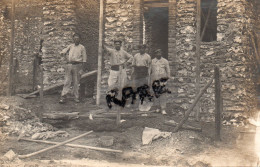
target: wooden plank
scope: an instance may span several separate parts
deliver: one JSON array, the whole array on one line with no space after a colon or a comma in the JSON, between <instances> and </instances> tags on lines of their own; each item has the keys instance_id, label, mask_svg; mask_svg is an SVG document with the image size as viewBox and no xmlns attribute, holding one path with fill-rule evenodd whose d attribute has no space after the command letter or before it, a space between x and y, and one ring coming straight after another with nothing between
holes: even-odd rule
<instances>
[{"instance_id":1,"label":"wooden plank","mask_svg":"<svg viewBox=\"0 0 260 167\"><path fill-rule=\"evenodd\" d=\"M201 0L197 0L197 13L196 17L197 23L196 21L197 26L196 35L196 51L195 55L196 59L196 83L195 85L196 89L196 93L198 94L200 91L200 54L201 38L200 34L201 28ZM199 101L196 107L196 120L199 121L200 119L200 103Z\"/></svg>"},{"instance_id":2,"label":"wooden plank","mask_svg":"<svg viewBox=\"0 0 260 167\"><path fill-rule=\"evenodd\" d=\"M203 130L201 128L195 127L189 125L185 125L185 123L182 127L182 129L190 130L197 131L201 132ZM171 126L176 126L174 127L178 126L178 123L171 121L166 121L164 124Z\"/></svg>"},{"instance_id":3,"label":"wooden plank","mask_svg":"<svg viewBox=\"0 0 260 167\"><path fill-rule=\"evenodd\" d=\"M101 77L102 69L102 60L103 48L102 50L103 46L103 29L104 19L103 21L104 4L103 0L100 0L100 10L99 27L99 39L98 56L98 65L97 82L97 93L96 104L99 105L100 105L101 91L101 83L102 75Z\"/></svg>"},{"instance_id":4,"label":"wooden plank","mask_svg":"<svg viewBox=\"0 0 260 167\"><path fill-rule=\"evenodd\" d=\"M121 153L124 151L111 149L98 147L89 146L74 144L65 144L65 146L67 146L77 148L82 148L96 150L101 151L112 152ZM40 143L51 144L60 144L57 142L55 142L43 140L38 140L26 139L22 138L19 140L34 142Z\"/></svg>"},{"instance_id":5,"label":"wooden plank","mask_svg":"<svg viewBox=\"0 0 260 167\"><path fill-rule=\"evenodd\" d=\"M94 131L90 131L88 132L78 136L65 141L50 147L37 151L36 152L24 155L18 155L18 158L28 158L32 156L37 155L39 154L47 151L58 147L66 144L75 140L83 137L93 132Z\"/></svg>"},{"instance_id":6,"label":"wooden plank","mask_svg":"<svg viewBox=\"0 0 260 167\"><path fill-rule=\"evenodd\" d=\"M145 2L144 7L152 8L159 7L169 7L169 3L146 3Z\"/></svg>"},{"instance_id":7,"label":"wooden plank","mask_svg":"<svg viewBox=\"0 0 260 167\"><path fill-rule=\"evenodd\" d=\"M56 89L61 89L64 84L65 83L57 83L57 84L47 87L44 88L43 92L52 91ZM97 72L97 70L96 70L89 72L82 75L81 78L81 79L85 79L90 76L95 75ZM33 92L24 96L21 97L25 98L28 98L33 95L39 94L39 90L37 90Z\"/></svg>"},{"instance_id":8,"label":"wooden plank","mask_svg":"<svg viewBox=\"0 0 260 167\"><path fill-rule=\"evenodd\" d=\"M193 110L196 105L200 99L201 97L207 89L212 83L214 79L214 77L212 77L212 78L204 87L199 93L196 97L194 101L191 106L187 112L185 112L185 116L184 117L176 127L174 130L174 132L177 132L182 126L188 118L190 114Z\"/></svg>"},{"instance_id":9,"label":"wooden plank","mask_svg":"<svg viewBox=\"0 0 260 167\"><path fill-rule=\"evenodd\" d=\"M220 77L219 67L216 66L214 70L215 82L215 140L216 140L220 141L221 139L220 135L221 127L221 114L223 109L222 106L221 88Z\"/></svg>"},{"instance_id":10,"label":"wooden plank","mask_svg":"<svg viewBox=\"0 0 260 167\"><path fill-rule=\"evenodd\" d=\"M158 116L156 115L151 115L147 114L146 116L136 115L131 114L131 115L120 114L120 120L121 122L121 118L124 119L134 119L142 117L145 118L153 118ZM95 115L91 116L95 119L96 118L109 118L113 119L118 117L117 113L116 115ZM86 117L88 116L84 116L82 117ZM118 123L120 124L120 122Z\"/></svg>"},{"instance_id":11,"label":"wooden plank","mask_svg":"<svg viewBox=\"0 0 260 167\"><path fill-rule=\"evenodd\" d=\"M43 119L47 119L62 120L68 120L75 119L79 118L79 112L66 113L62 113L63 112L59 113L44 113L42 116Z\"/></svg>"}]
</instances>

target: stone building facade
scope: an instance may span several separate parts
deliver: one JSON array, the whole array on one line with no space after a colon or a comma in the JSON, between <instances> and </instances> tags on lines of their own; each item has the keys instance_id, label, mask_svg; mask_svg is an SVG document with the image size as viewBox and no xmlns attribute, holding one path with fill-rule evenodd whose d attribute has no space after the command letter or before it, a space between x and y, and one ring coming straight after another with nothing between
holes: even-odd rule
<instances>
[{"instance_id":1,"label":"stone building facade","mask_svg":"<svg viewBox=\"0 0 260 167\"><path fill-rule=\"evenodd\" d=\"M138 52L137 45L141 43L148 43L148 51L153 58L153 50L158 47L162 47L164 51L164 55L170 62L171 73L174 79L170 81L169 85L173 93L169 99L168 104L173 111L186 111L196 96L195 82L196 78L196 59L195 55L196 45L196 14L197 0L161 0L150 2L147 0L105 0L104 17L104 44L112 47L114 37L119 35L123 38L123 48L133 55ZM39 47L39 42L42 37L45 40L44 45L46 51L43 58L44 74L44 84L49 85L63 80L64 68L65 60L59 56L59 51L67 45L72 42L71 36L74 31L82 33L83 43L87 50L89 57L89 70L97 69L99 2L95 0L21 0L17 6L25 11L37 10L37 13L29 12L23 17L18 17L15 23L17 28L15 42L15 54L19 61L19 76L21 85L31 85L31 66L27 64L32 61L32 52ZM250 33L253 33L255 42L259 41L259 34L260 30L259 25L259 2L256 0L214 0L216 3L216 19L217 27L216 39L211 41L201 43L201 63L200 67L201 71L201 75L200 86L203 87L210 79L213 75L214 66L219 65L221 72L222 90L224 102L224 111L229 112L251 112L256 106L256 82L257 64L255 51ZM205 115L213 115L214 111L214 87L212 85L202 99L201 104L201 111ZM0 42L6 41L8 41L10 29L10 20L4 18L5 5L1 5L1 20L0 27L8 33L0 35ZM104 94L107 87L108 72L110 67L107 56L104 55L104 64L102 74L102 93ZM8 55L7 46L6 42L5 45L1 45L1 56ZM162 32L155 27L159 25L164 25ZM6 1L7 9L10 9L10 4ZM158 35L163 36L163 40L158 39Z\"/></svg>"},{"instance_id":2,"label":"stone building facade","mask_svg":"<svg viewBox=\"0 0 260 167\"><path fill-rule=\"evenodd\" d=\"M44 80L44 85L50 85L64 80L64 73L65 57L60 56L60 51L68 45L73 42L72 35L76 32L82 35L82 43L86 48L88 59L88 70L92 70L96 68L97 59L99 12L99 2L95 0L19 0L15 0L15 30L14 57L17 58L19 63L18 76L15 80L16 84L16 93L20 93L31 92L33 88L33 65L34 53L38 52L40 47L40 40L44 39L43 48L44 53L43 56ZM2 0L0 5L1 17L1 32L0 41L3 43L1 51L1 57L6 60L2 62L1 73L4 75L8 74L8 58L10 54L10 46L8 46L11 34L11 1L7 0ZM1 84L1 94L6 94L7 78Z\"/></svg>"},{"instance_id":3,"label":"stone building facade","mask_svg":"<svg viewBox=\"0 0 260 167\"><path fill-rule=\"evenodd\" d=\"M200 86L203 87L210 79L214 73L214 65L220 66L221 75L224 111L229 112L248 112L253 110L256 106L256 82L257 64L254 49L251 40L250 32L259 33L259 29L255 28L259 19L259 15L257 9L257 1L237 0L216 0L217 14L217 39L210 42L202 42L200 55L201 57L201 76ZM168 11L168 23L167 42L168 48L166 56L170 62L171 72L174 79L169 85L173 91L172 98L169 98L168 103L173 112L180 111L186 111L195 98L196 92L195 86L196 76L196 57L195 53L196 47L196 0L171 0L167 1L160 1L167 3L166 7ZM144 4L149 1L122 0L117 2L113 1L107 1L105 31L106 36L105 41L107 44L111 44L111 39L116 32L122 32L126 37L126 50L128 50L129 42L132 49L132 54L136 53L135 48L137 43L147 43L149 47L148 51L153 58L153 50L156 45L153 45L151 41L153 28L150 24L149 20L144 18L145 10L151 10L150 5ZM212 85L202 99L201 104L201 111L202 115L214 115L214 85ZM133 25L138 22L139 26L132 26L131 33L137 34L132 36L133 38L128 37L129 29L125 32L126 24ZM141 13L130 10L132 6ZM128 12L128 18L119 14L124 14ZM155 32L162 36L164 32ZM121 11L118 13L111 13L111 11ZM108 75L102 75L106 79ZM137 15L132 19L133 14ZM132 21L133 24L128 23Z\"/></svg>"}]
</instances>

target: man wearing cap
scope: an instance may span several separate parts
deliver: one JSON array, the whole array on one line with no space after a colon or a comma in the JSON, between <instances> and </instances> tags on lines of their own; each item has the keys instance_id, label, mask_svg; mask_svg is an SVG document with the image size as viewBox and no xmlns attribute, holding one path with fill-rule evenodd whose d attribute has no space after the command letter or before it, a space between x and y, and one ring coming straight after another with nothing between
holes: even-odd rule
<instances>
[{"instance_id":1,"label":"man wearing cap","mask_svg":"<svg viewBox=\"0 0 260 167\"><path fill-rule=\"evenodd\" d=\"M120 39L116 39L115 41L114 39L114 45L115 49L104 47L104 50L109 54L109 58L111 67L110 74L108 80L109 91L110 90L116 88L122 87L123 88L126 84L127 80L127 76L126 69L127 65L131 64L133 56L128 53L122 49L121 50L122 42ZM121 85L119 85L119 79L121 79ZM120 68L122 68L121 75L120 72Z\"/></svg>"},{"instance_id":2,"label":"man wearing cap","mask_svg":"<svg viewBox=\"0 0 260 167\"><path fill-rule=\"evenodd\" d=\"M155 57L152 61L151 66L151 72L150 70L151 78L151 82L152 84L155 80L159 80L162 78L170 78L170 69L168 60L162 57L162 53L161 49L157 49L156 51L155 49ZM167 98L166 93L159 95L158 101L160 105L162 115L163 114L167 114L166 111L166 106ZM155 111L160 112L160 110L158 109Z\"/></svg>"},{"instance_id":3,"label":"man wearing cap","mask_svg":"<svg viewBox=\"0 0 260 167\"><path fill-rule=\"evenodd\" d=\"M65 101L66 95L69 93L70 89L72 80L73 82L73 93L75 97L74 101L78 103L79 101L79 92L80 76L86 68L86 64L87 58L86 51L84 46L80 44L80 38L79 34L74 34L73 36L74 44L69 45L68 47L62 50L60 54L63 56L68 53L67 60L67 64L65 72L65 80L63 89L61 95L60 103L64 103Z\"/></svg>"},{"instance_id":4,"label":"man wearing cap","mask_svg":"<svg viewBox=\"0 0 260 167\"><path fill-rule=\"evenodd\" d=\"M140 45L139 44L139 48L140 52L135 55L133 59L132 66L132 74L134 82L134 85L135 89L146 84L148 85L148 80L150 73L149 75L149 70L151 63L151 59L150 55L145 52L146 50L146 45L144 44Z\"/></svg>"}]
</instances>

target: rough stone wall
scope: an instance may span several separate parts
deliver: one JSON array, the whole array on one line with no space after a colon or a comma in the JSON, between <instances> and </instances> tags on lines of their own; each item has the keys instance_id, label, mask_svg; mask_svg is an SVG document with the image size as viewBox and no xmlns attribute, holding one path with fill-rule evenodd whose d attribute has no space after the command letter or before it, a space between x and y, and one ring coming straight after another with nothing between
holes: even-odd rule
<instances>
[{"instance_id":1,"label":"rough stone wall","mask_svg":"<svg viewBox=\"0 0 260 167\"><path fill-rule=\"evenodd\" d=\"M105 15L104 38L105 45L109 46L109 47L113 48L113 40L119 36L123 41L123 49L129 53L133 55L137 52L136 47L142 41L142 32L141 9L141 2L136 0L107 0L105 4L105 9L104 13ZM109 63L108 56L104 54L104 63L103 67L104 67L102 74L102 94L104 94L107 89L107 82L109 74L110 65Z\"/></svg>"},{"instance_id":2,"label":"rough stone wall","mask_svg":"<svg viewBox=\"0 0 260 167\"><path fill-rule=\"evenodd\" d=\"M247 112L253 110L256 106L255 99L255 79L256 67L255 60L252 53L252 46L250 45L248 31L250 31L255 23L252 5L250 1L239 0L235 1L231 0L218 0L218 17L217 15L218 28L217 41L209 42L201 44L201 87L203 87L210 79L214 74L214 66L219 65L221 72L222 90L224 102L224 112ZM171 102L169 100L169 104L174 112L186 111L195 98L195 72L196 28L196 0L178 0L177 5L176 44L176 57L173 55L169 56L170 63L172 60L172 68L177 70L171 73L175 78L172 84L176 91ZM212 117L215 109L214 100L214 82L201 99L201 105L202 117Z\"/></svg>"},{"instance_id":3,"label":"rough stone wall","mask_svg":"<svg viewBox=\"0 0 260 167\"><path fill-rule=\"evenodd\" d=\"M16 93L24 92L28 91L32 91L33 75L33 61L34 57L33 56L35 52L38 52L39 48L42 30L42 5L41 1L35 0L23 0L16 4L15 13L15 30L14 57L16 57L18 61L19 67L18 78L15 79L16 83Z\"/></svg>"},{"instance_id":4,"label":"rough stone wall","mask_svg":"<svg viewBox=\"0 0 260 167\"><path fill-rule=\"evenodd\" d=\"M64 75L64 66L66 62L66 58L60 56L60 51L66 47L73 42L72 37L76 29L76 22L75 5L73 0L45 0L45 2L43 5L43 21L44 19L43 37L45 41L43 45L45 48L46 52L43 57L44 79L44 84L48 85L63 81Z\"/></svg>"},{"instance_id":5,"label":"rough stone wall","mask_svg":"<svg viewBox=\"0 0 260 167\"><path fill-rule=\"evenodd\" d=\"M256 98L255 93L256 89L255 85L256 81L256 63L254 55L252 51L252 45L250 45L250 36L248 32L252 31L253 26L254 22L254 13L252 1L241 0L239 1L231 1L225 0L223 1L219 0L218 5L219 9L218 14L218 33L217 40L222 44L221 48L225 48L226 50L220 49L220 53L225 55L224 61L226 60L225 66L221 69L223 77L222 80L223 84L224 111L239 111L248 112L256 107Z\"/></svg>"},{"instance_id":6,"label":"rough stone wall","mask_svg":"<svg viewBox=\"0 0 260 167\"><path fill-rule=\"evenodd\" d=\"M176 77L177 76L177 67L178 63L177 58L177 51L176 47L177 39L176 35L177 33L177 0L169 0L169 13L168 32L168 60L170 65L171 75L172 76ZM169 87L171 87L172 93L170 96L171 97L171 101L168 101L168 103L171 103L173 111L175 111L180 106L176 104L178 103L172 103L177 99L178 93L177 95L178 87L179 85L174 83L179 80L176 78L174 80L170 80L169 84L168 82Z\"/></svg>"},{"instance_id":7,"label":"rough stone wall","mask_svg":"<svg viewBox=\"0 0 260 167\"><path fill-rule=\"evenodd\" d=\"M10 45L9 46L10 37L10 13L7 12L11 10L5 10L11 8L5 8L7 7L7 3L4 3L2 0L0 3L0 45L0 87L0 93L1 95L5 95L7 90L8 78L8 69L10 50L9 51Z\"/></svg>"},{"instance_id":8,"label":"rough stone wall","mask_svg":"<svg viewBox=\"0 0 260 167\"><path fill-rule=\"evenodd\" d=\"M172 74L175 74L173 83L176 89L176 93L172 101L168 101L172 108L174 112L183 112L187 110L189 106L192 102L195 96L195 49L196 42L195 44L196 30L195 24L196 10L196 5L195 0L178 0L176 6L177 4L176 29L176 57L174 54L168 55L171 61L172 69L175 70Z\"/></svg>"},{"instance_id":9,"label":"rough stone wall","mask_svg":"<svg viewBox=\"0 0 260 167\"><path fill-rule=\"evenodd\" d=\"M251 31L255 22L252 2L242 0L238 1L222 0L218 0L218 14L217 18L218 26L217 41L214 42L202 43L201 50L202 61L201 67L202 71L201 76L201 85L203 86L211 77L214 71L213 69L214 65L218 65L220 68L221 74L223 102L224 112L250 112L254 110L256 106L256 63L252 46L250 43L250 36L248 32ZM208 90L206 95L203 96L201 105L202 109L202 115L208 115L213 116L214 112L214 86L211 86Z\"/></svg>"}]
</instances>

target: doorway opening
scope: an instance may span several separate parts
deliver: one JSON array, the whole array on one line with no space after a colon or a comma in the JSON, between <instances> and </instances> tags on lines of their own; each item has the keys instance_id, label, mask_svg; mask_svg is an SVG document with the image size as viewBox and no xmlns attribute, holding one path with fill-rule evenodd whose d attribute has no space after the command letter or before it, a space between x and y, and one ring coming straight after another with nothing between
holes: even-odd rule
<instances>
[{"instance_id":1,"label":"doorway opening","mask_svg":"<svg viewBox=\"0 0 260 167\"><path fill-rule=\"evenodd\" d=\"M162 49L164 58L168 59L168 7L154 7L150 8L147 8L144 12L144 43L146 43L148 47L148 53L152 56L150 57L154 58L154 53L153 55L154 50L158 49Z\"/></svg>"}]
</instances>

